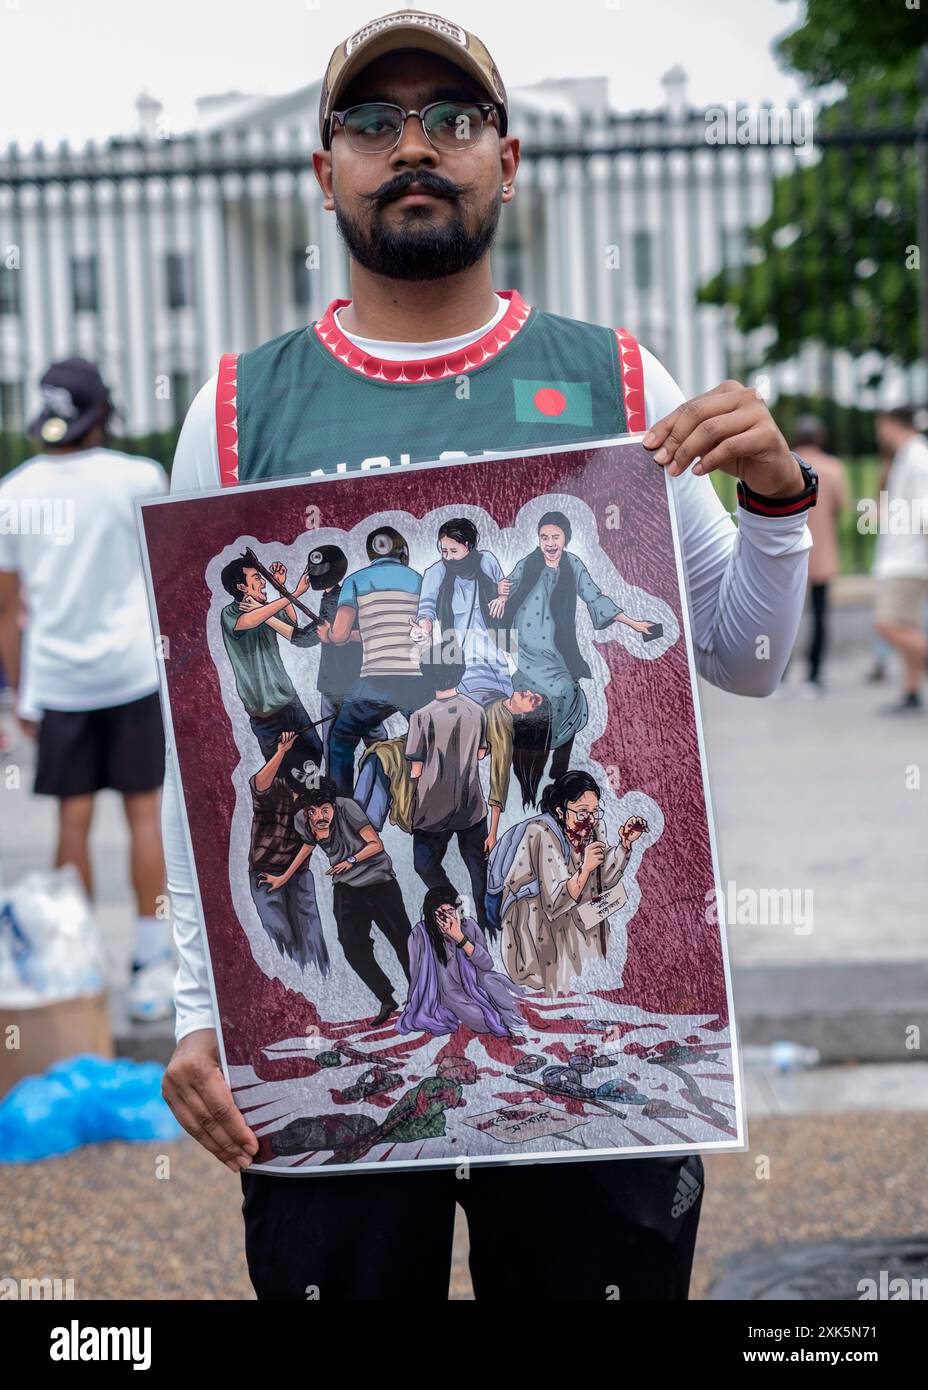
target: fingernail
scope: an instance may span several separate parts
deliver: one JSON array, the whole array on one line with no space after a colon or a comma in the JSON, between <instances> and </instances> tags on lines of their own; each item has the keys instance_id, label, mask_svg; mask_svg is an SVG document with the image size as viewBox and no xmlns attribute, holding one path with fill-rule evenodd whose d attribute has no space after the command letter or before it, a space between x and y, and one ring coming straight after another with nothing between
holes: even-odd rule
<instances>
[{"instance_id":1,"label":"fingernail","mask_svg":"<svg viewBox=\"0 0 928 1390\"><path fill-rule=\"evenodd\" d=\"M664 463L670 457L666 448L662 446L662 447L658 449L654 455L655 460L659 463Z\"/></svg>"},{"instance_id":2,"label":"fingernail","mask_svg":"<svg viewBox=\"0 0 928 1390\"><path fill-rule=\"evenodd\" d=\"M649 448L653 447L655 440L655 436L653 431L649 431L643 436L642 443L644 447Z\"/></svg>"}]
</instances>

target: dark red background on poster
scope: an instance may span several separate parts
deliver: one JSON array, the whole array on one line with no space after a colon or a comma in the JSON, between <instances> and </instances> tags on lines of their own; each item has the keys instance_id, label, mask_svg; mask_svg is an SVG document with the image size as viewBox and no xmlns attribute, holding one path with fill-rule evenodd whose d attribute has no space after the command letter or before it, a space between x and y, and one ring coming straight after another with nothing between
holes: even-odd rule
<instances>
[{"instance_id":1,"label":"dark red background on poster","mask_svg":"<svg viewBox=\"0 0 928 1390\"><path fill-rule=\"evenodd\" d=\"M437 507L459 502L484 507L501 526L511 526L521 505L546 492L575 495L592 507L602 548L625 579L667 601L681 629L677 642L658 660L635 659L616 641L597 644L610 672L607 731L592 748L597 761L620 770L619 794L639 789L657 801L666 819L663 834L642 856L637 872L642 901L628 925L628 959L620 1001L654 1012L716 1014L727 1024L727 1006L719 927L706 920L707 897L714 885L694 711L663 474L639 444L525 458L446 464L427 470L387 470L322 482L296 482L143 506L143 521L158 612L157 631L170 642L166 668L173 725L229 1065L247 1065L269 1041L302 1034L316 1019L311 1002L260 971L234 911L228 876L229 837L234 803L232 775L239 758L206 638L210 596L203 574L210 559L242 536L253 536L272 550L304 536L306 507L319 507L322 525L348 529L383 510L403 510L418 518ZM619 507L619 526L607 527L607 508Z\"/></svg>"}]
</instances>

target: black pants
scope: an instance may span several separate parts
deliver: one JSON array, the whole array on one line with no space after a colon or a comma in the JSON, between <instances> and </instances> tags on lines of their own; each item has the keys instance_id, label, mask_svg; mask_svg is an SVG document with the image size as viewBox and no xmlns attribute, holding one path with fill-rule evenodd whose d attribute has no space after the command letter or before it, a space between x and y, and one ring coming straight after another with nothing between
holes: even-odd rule
<instances>
[{"instance_id":1,"label":"black pants","mask_svg":"<svg viewBox=\"0 0 928 1390\"><path fill-rule=\"evenodd\" d=\"M474 1167L462 1178L453 1170L295 1177L242 1173L246 1253L250 1277L259 1299L446 1301L448 1292L455 1204L459 1202L467 1215L470 1239L470 1272L477 1300L683 1300L687 1298L704 1183L703 1162L698 1154L678 1157L552 1163L493 1168Z\"/></svg>"},{"instance_id":2,"label":"black pants","mask_svg":"<svg viewBox=\"0 0 928 1390\"><path fill-rule=\"evenodd\" d=\"M809 589L811 613L811 638L807 656L808 662L808 681L818 681L826 646L827 634L827 611L828 585L824 583L810 585Z\"/></svg>"},{"instance_id":3,"label":"black pants","mask_svg":"<svg viewBox=\"0 0 928 1390\"><path fill-rule=\"evenodd\" d=\"M467 829L458 831L450 830L438 832L413 831L414 863L415 870L427 887L453 887L444 868L443 861L451 840L456 834L459 850L469 876L474 900L475 915L482 929L493 935L493 929L486 918L485 899L487 888L487 857L484 847L488 832L487 818L484 818Z\"/></svg>"},{"instance_id":4,"label":"black pants","mask_svg":"<svg viewBox=\"0 0 928 1390\"><path fill-rule=\"evenodd\" d=\"M411 928L397 879L392 879L361 887L337 882L334 887L333 903L338 939L349 965L382 1004L395 1003L391 981L376 961L371 934L372 925L377 925L391 945L407 979L409 974L408 939Z\"/></svg>"},{"instance_id":5,"label":"black pants","mask_svg":"<svg viewBox=\"0 0 928 1390\"><path fill-rule=\"evenodd\" d=\"M306 710L298 696L294 697L289 703L267 716L250 716L249 722L257 740L263 756L267 760L276 752L280 735L284 732L301 731L291 750L293 756L300 752L319 767L322 763L322 742Z\"/></svg>"}]
</instances>

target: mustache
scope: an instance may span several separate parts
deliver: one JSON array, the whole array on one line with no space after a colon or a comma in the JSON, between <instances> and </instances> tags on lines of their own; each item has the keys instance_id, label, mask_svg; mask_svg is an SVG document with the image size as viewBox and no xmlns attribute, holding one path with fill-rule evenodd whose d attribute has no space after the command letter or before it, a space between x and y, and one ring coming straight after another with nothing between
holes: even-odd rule
<instances>
[{"instance_id":1,"label":"mustache","mask_svg":"<svg viewBox=\"0 0 928 1390\"><path fill-rule=\"evenodd\" d=\"M363 200L375 207L382 207L402 196L415 184L419 190L455 201L470 190L471 185L459 185L427 169L417 171L404 171L386 182L373 192L361 195Z\"/></svg>"}]
</instances>

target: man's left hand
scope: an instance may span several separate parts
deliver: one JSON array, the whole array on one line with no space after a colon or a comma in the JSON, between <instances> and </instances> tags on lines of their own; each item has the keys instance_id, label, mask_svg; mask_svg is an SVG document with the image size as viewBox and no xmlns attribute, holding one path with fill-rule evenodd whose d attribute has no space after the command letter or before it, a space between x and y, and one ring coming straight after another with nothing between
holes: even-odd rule
<instances>
[{"instance_id":1,"label":"man's left hand","mask_svg":"<svg viewBox=\"0 0 928 1390\"><path fill-rule=\"evenodd\" d=\"M707 474L718 469L742 480L753 491L767 498L787 497L803 492L806 480L764 401L755 389L730 379L709 391L686 402L648 429L642 442L647 449L655 451L655 461L676 477L692 464L695 474Z\"/></svg>"}]
</instances>

